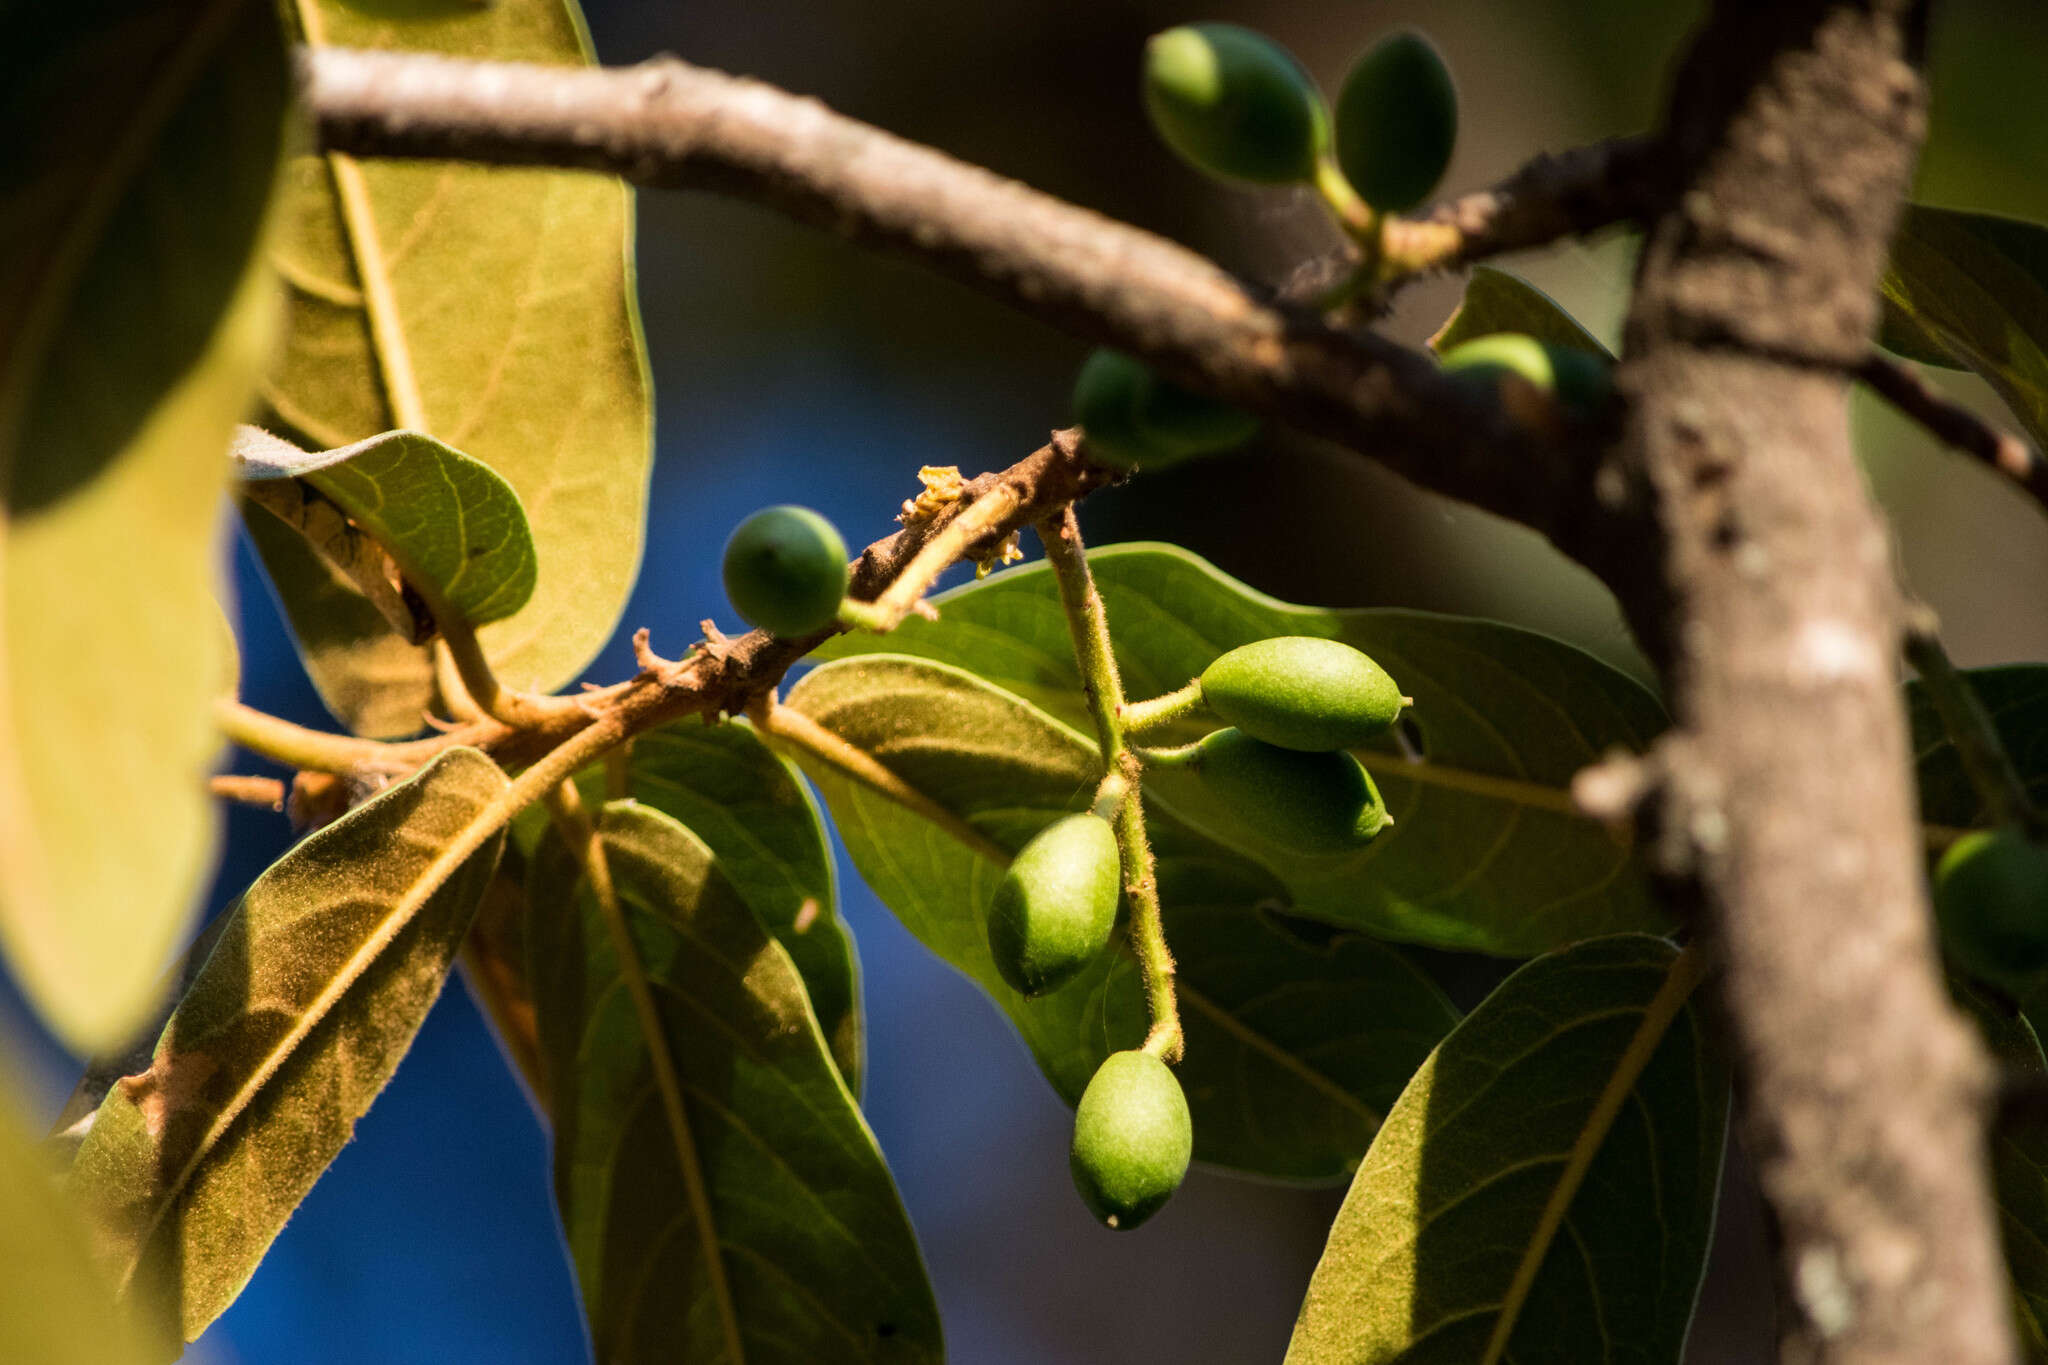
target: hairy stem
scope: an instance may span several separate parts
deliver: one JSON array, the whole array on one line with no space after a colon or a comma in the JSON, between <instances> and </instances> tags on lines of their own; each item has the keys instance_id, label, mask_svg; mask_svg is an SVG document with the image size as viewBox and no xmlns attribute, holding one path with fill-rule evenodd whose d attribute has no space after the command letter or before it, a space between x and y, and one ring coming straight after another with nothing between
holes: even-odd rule
<instances>
[{"instance_id":1,"label":"hairy stem","mask_svg":"<svg viewBox=\"0 0 2048 1365\"><path fill-rule=\"evenodd\" d=\"M1152 1024L1142 1048L1173 1064L1179 1062L1185 1045L1174 985L1174 963L1165 935L1154 860L1146 830L1139 761L1126 742L1121 717L1124 704L1121 681L1112 650L1106 612L1088 566L1077 520L1070 506L1057 517L1041 521L1037 528L1055 575L1098 738L1106 776L1121 774L1126 788L1115 823L1130 914L1129 936L1141 969Z\"/></svg>"},{"instance_id":2,"label":"hairy stem","mask_svg":"<svg viewBox=\"0 0 2048 1365\"><path fill-rule=\"evenodd\" d=\"M1127 702L1121 707L1120 717L1125 737L1134 738L1199 712L1205 703L1200 679L1195 679L1175 691L1140 702Z\"/></svg>"},{"instance_id":3,"label":"hairy stem","mask_svg":"<svg viewBox=\"0 0 2048 1365\"><path fill-rule=\"evenodd\" d=\"M448 619L438 621L443 641L468 697L484 714L515 730L531 729L580 708L575 698L533 694L505 688L496 676L469 621L451 613Z\"/></svg>"}]
</instances>

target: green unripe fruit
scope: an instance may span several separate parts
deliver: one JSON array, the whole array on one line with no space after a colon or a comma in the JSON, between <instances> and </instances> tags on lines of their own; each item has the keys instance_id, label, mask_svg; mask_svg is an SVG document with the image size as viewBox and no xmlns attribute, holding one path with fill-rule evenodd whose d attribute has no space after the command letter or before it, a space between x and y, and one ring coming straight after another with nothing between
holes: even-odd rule
<instances>
[{"instance_id":1,"label":"green unripe fruit","mask_svg":"<svg viewBox=\"0 0 2048 1365\"><path fill-rule=\"evenodd\" d=\"M1106 1226L1120 1231L1135 1228L1163 1206L1183 1181L1192 1153L1192 1125L1185 1094L1170 1068L1155 1055L1133 1050L1110 1054L1092 1077L1077 1107L1069 1165L1077 1188L1087 1206Z\"/></svg>"},{"instance_id":2,"label":"green unripe fruit","mask_svg":"<svg viewBox=\"0 0 2048 1365\"><path fill-rule=\"evenodd\" d=\"M1400 213L1419 205L1433 192L1450 160L1457 136L1458 116L1456 90L1444 61L1428 38L1410 29L1383 37L1354 64L1339 95L1334 120L1336 158L1347 179L1365 201L1382 212Z\"/></svg>"},{"instance_id":3,"label":"green unripe fruit","mask_svg":"<svg viewBox=\"0 0 2048 1365\"><path fill-rule=\"evenodd\" d=\"M1328 137L1327 115L1312 81L1286 49L1252 30L1229 24L1205 23L1173 28L1150 38L1144 55L1143 100L1156 130L1174 151L1199 170L1224 178L1274 184L1310 181Z\"/></svg>"},{"instance_id":4,"label":"green unripe fruit","mask_svg":"<svg viewBox=\"0 0 2048 1365\"><path fill-rule=\"evenodd\" d=\"M1955 962L1973 974L2023 993L2048 974L2048 850L2015 830L1975 831L1956 841L1941 858L1934 877L1934 902L1945 946Z\"/></svg>"},{"instance_id":5,"label":"green unripe fruit","mask_svg":"<svg viewBox=\"0 0 2048 1365\"><path fill-rule=\"evenodd\" d=\"M1041 831L1021 849L999 884L990 909L987 928L991 954L1002 978L1025 996L1036 996L1065 983L1103 954L1114 926L1121 881L1120 851L1110 822L1089 813L1063 817Z\"/></svg>"},{"instance_id":6,"label":"green unripe fruit","mask_svg":"<svg viewBox=\"0 0 2048 1365\"><path fill-rule=\"evenodd\" d=\"M1497 385L1500 375L1511 372L1543 392L1554 394L1560 403L1583 415L1597 410L1611 396L1612 386L1607 364L1601 357L1580 349L1549 344L1522 333L1494 333L1465 342L1441 356L1443 370L1479 382Z\"/></svg>"},{"instance_id":7,"label":"green unripe fruit","mask_svg":"<svg viewBox=\"0 0 2048 1365\"><path fill-rule=\"evenodd\" d=\"M723 582L732 605L749 624L785 636L803 636L833 622L848 584L847 552L839 534L828 520L808 508L785 505L763 509L744 520L728 539L723 558Z\"/></svg>"},{"instance_id":8,"label":"green unripe fruit","mask_svg":"<svg viewBox=\"0 0 2048 1365\"><path fill-rule=\"evenodd\" d=\"M1218 717L1254 738L1290 750L1325 751L1351 748L1388 731L1406 703L1396 682L1367 655L1339 641L1310 637L1277 637L1239 647L1217 658L1200 676L1203 700Z\"/></svg>"},{"instance_id":9,"label":"green unripe fruit","mask_svg":"<svg viewBox=\"0 0 2048 1365\"><path fill-rule=\"evenodd\" d=\"M1281 845L1303 853L1342 853L1364 847L1392 822L1371 777L1353 756L1343 752L1308 752L1274 746L1233 728L1214 732L1200 740L1190 765L1212 792L1228 804L1247 827Z\"/></svg>"},{"instance_id":10,"label":"green unripe fruit","mask_svg":"<svg viewBox=\"0 0 2048 1365\"><path fill-rule=\"evenodd\" d=\"M1189 391L1160 378L1144 364L1120 352L1100 348L1089 356L1077 379L1073 399L1076 421L1085 429L1089 451L1099 462L1125 471L1141 464L1157 469L1192 456L1213 453L1240 444L1257 431L1258 419L1226 403Z\"/></svg>"}]
</instances>

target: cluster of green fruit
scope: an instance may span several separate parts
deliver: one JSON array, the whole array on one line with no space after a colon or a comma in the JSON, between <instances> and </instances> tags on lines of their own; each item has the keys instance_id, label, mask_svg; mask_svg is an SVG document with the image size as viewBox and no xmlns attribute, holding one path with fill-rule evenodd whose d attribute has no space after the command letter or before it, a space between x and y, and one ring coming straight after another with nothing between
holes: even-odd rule
<instances>
[{"instance_id":1,"label":"cluster of green fruit","mask_svg":"<svg viewBox=\"0 0 2048 1365\"><path fill-rule=\"evenodd\" d=\"M1937 865L1934 878L1934 901L1944 945L1953 964L2024 1001L2048 985L2048 847L2017 828L1969 832L1950 846Z\"/></svg>"},{"instance_id":2,"label":"cluster of green fruit","mask_svg":"<svg viewBox=\"0 0 2048 1365\"><path fill-rule=\"evenodd\" d=\"M1287 847L1316 854L1360 848L1393 822L1366 770L1347 750L1387 732L1408 702L1392 678L1371 658L1341 642L1309 637L1279 637L1239 647L1216 659L1171 708L1177 716L1204 708L1229 725L1180 750L1144 752L1146 759L1190 768L1240 819ZM1065 816L1040 831L1019 851L992 897L987 924L989 950L998 973L1025 996L1038 996L1071 982L1108 949L1118 916L1124 853L1111 818L1089 811ZM1111 1228L1134 1228L1167 1200L1185 1175L1193 1140L1186 1100L1166 1063L1144 1051L1114 1053L1090 1080L1077 1111L1070 1167L1087 1207Z\"/></svg>"},{"instance_id":3,"label":"cluster of green fruit","mask_svg":"<svg viewBox=\"0 0 2048 1365\"><path fill-rule=\"evenodd\" d=\"M1143 66L1143 98L1150 120L1164 141L1194 168L1227 181L1313 187L1330 206L1348 232L1361 232L1381 215L1413 208L1434 189L1450 159L1457 132L1457 98L1448 70L1433 45L1420 34L1402 30L1380 40L1353 65L1332 112L1300 63L1283 47L1251 29L1207 22L1166 30L1149 40ZM1229 405L1180 389L1123 353L1104 350L1091 355L1076 384L1073 409L1097 460L1117 468L1158 468L1195 456L1238 446L1256 431L1256 420Z\"/></svg>"},{"instance_id":4,"label":"cluster of green fruit","mask_svg":"<svg viewBox=\"0 0 2048 1365\"><path fill-rule=\"evenodd\" d=\"M1309 186L1327 203L1343 228L1373 252L1384 215L1413 209L1435 189L1452 155L1457 133L1457 95L1447 68L1429 39L1410 30L1381 38L1353 64L1332 110L1294 55L1261 34L1235 25L1210 23L1176 27L1150 39L1143 67L1143 102L1160 137L1193 167L1226 181ZM1087 360L1074 387L1073 410L1095 459L1116 469L1159 468L1240 445L1256 431L1256 419L1230 405L1180 388L1124 353L1100 349ZM1468 341L1443 357L1445 369L1497 389L1505 375L1529 384L1578 418L1593 413L1609 393L1606 367L1601 357L1516 333Z\"/></svg>"}]
</instances>

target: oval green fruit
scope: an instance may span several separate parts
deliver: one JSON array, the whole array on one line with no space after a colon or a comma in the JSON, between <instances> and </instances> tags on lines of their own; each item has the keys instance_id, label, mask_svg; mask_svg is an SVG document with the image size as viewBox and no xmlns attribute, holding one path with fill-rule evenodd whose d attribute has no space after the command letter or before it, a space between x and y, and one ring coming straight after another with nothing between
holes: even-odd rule
<instances>
[{"instance_id":1,"label":"oval green fruit","mask_svg":"<svg viewBox=\"0 0 2048 1365\"><path fill-rule=\"evenodd\" d=\"M1422 203L1436 187L1451 158L1458 129L1457 94L1449 72L1433 43L1419 32L1402 29L1379 40L1354 64L1340 92L1333 118L1337 163L1360 196L1381 212L1401 213Z\"/></svg>"},{"instance_id":2,"label":"oval green fruit","mask_svg":"<svg viewBox=\"0 0 2048 1365\"><path fill-rule=\"evenodd\" d=\"M1144 57L1143 94L1149 116L1163 140L1194 167L1216 177L1264 183L1292 183L1312 181L1317 159L1328 142L1328 124L1322 101L1310 78L1287 50L1259 33L1231 24L1205 23L1172 28L1149 39Z\"/></svg>"},{"instance_id":3,"label":"oval green fruit","mask_svg":"<svg viewBox=\"0 0 2048 1365\"><path fill-rule=\"evenodd\" d=\"M1200 677L1203 699L1218 717L1256 739L1291 750L1324 751L1352 748L1388 731L1406 703L1396 682L1371 657L1339 641L1312 637L1276 637L1239 647L1215 659Z\"/></svg>"},{"instance_id":4,"label":"oval green fruit","mask_svg":"<svg viewBox=\"0 0 2048 1365\"><path fill-rule=\"evenodd\" d=\"M1283 846L1302 853L1341 853L1364 847L1392 822L1371 777L1354 757L1345 752L1309 752L1278 747L1234 728L1214 732L1200 740L1190 766L1250 829Z\"/></svg>"},{"instance_id":5,"label":"oval green fruit","mask_svg":"<svg viewBox=\"0 0 2048 1365\"><path fill-rule=\"evenodd\" d=\"M826 518L807 508L785 505L763 509L744 520L728 539L723 558L723 582L732 605L749 624L785 636L803 636L833 622L848 584L847 550L839 534Z\"/></svg>"},{"instance_id":6,"label":"oval green fruit","mask_svg":"<svg viewBox=\"0 0 2048 1365\"><path fill-rule=\"evenodd\" d=\"M1241 443L1257 431L1258 419L1224 402L1189 391L1162 379L1138 360L1115 350L1099 349L1090 355L1077 378L1073 401L1075 418L1085 431L1089 450L1098 463L1126 471L1142 465L1156 470L1192 456L1214 453Z\"/></svg>"},{"instance_id":7,"label":"oval green fruit","mask_svg":"<svg viewBox=\"0 0 2048 1365\"><path fill-rule=\"evenodd\" d=\"M1555 394L1561 403L1584 415L1593 411L1606 402L1613 388L1608 366L1602 358L1584 350L1545 343L1523 333L1495 333L1475 338L1450 349L1439 360L1444 371L1493 385L1503 373L1513 373L1544 392Z\"/></svg>"},{"instance_id":8,"label":"oval green fruit","mask_svg":"<svg viewBox=\"0 0 2048 1365\"><path fill-rule=\"evenodd\" d=\"M2048 975L2048 850L2015 830L1975 831L1956 841L1941 858L1934 877L1934 902L1945 945L1954 962L1974 975L2023 993Z\"/></svg>"},{"instance_id":9,"label":"oval green fruit","mask_svg":"<svg viewBox=\"0 0 2048 1365\"><path fill-rule=\"evenodd\" d=\"M1103 953L1114 927L1121 881L1120 851L1110 822L1089 813L1064 816L1037 834L1020 851L1000 881L989 911L987 928L990 951L1002 979L1027 997L1042 994L1066 983Z\"/></svg>"},{"instance_id":10,"label":"oval green fruit","mask_svg":"<svg viewBox=\"0 0 2048 1365\"><path fill-rule=\"evenodd\" d=\"M1192 1154L1192 1125L1186 1098L1176 1077L1165 1063L1149 1053L1133 1050L1110 1054L1090 1080L1077 1107L1069 1162L1074 1182L1085 1204L1107 1227L1118 1230L1134 1229L1163 1206L1183 1181Z\"/></svg>"}]
</instances>

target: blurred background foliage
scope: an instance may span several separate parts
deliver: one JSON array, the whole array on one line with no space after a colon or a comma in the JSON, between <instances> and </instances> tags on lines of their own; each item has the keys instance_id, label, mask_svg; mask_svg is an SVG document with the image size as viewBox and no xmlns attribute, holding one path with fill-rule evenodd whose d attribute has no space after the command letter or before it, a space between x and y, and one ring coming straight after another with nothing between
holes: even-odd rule
<instances>
[{"instance_id":1,"label":"blurred background foliage","mask_svg":"<svg viewBox=\"0 0 2048 1365\"><path fill-rule=\"evenodd\" d=\"M1139 48L1147 34L1185 19L1232 19L1272 33L1332 90L1355 53L1385 27L1413 22L1437 38L1462 88L1463 137L1444 188L1467 191L1508 173L1532 154L1652 124L1671 60L1700 5L1629 0L1442 0L1438 3L1229 3L1203 8L1128 0L755 0L742 4L585 0L601 59L617 64L667 52L819 96L840 110L1192 244L1248 275L1273 280L1335 239L1305 194L1233 192L1195 175L1153 140L1135 94ZM607 681L633 670L626 635L643 624L670 655L691 641L703 616L737 629L718 587L718 553L732 524L762 503L791 500L817 505L858 545L885 533L920 464L1001 467L1065 422L1068 389L1085 347L916 270L873 258L749 207L691 195L640 197L640 289L656 383L658 456L645 565L619 637L590 673ZM1199 1173L1142 1235L1105 1234L1072 1195L1065 1166L1069 1117L990 1003L903 933L841 863L846 916L861 940L871 1041L867 1110L924 1243L956 1362L1277 1361L1341 1190L1288 1190ZM449 989L398 1076L238 1303L188 1356L206 1362L575 1362L586 1348L546 1185L544 1135L462 989ZM1099 494L1082 511L1093 540L1172 539L1281 598L1336 606L1403 605L1495 617L1546 630L1641 670L1607 594L1533 535L1413 489L1351 456L1274 429L1244 451ZM1909 580L1943 615L1953 653L1968 665L2048 656L2048 523L2016 493L1859 396L1855 419L1874 489L1892 515ZM1918 192L1929 203L2048 220L2048 89L2039 81L2048 7L1953 0L1936 8L1933 119ZM1767 1358L1768 1284L1754 1199L1736 1168L1689 1359L1697 1365ZM245 546L235 546L248 701L309 723L325 723ZM1508 261L1614 344L1625 303L1632 244L1616 236ZM0 1000L0 1034L51 1114L76 1071L9 996ZM282 851L288 834L280 817L236 809L216 906ZM1417 343L1440 323L1459 293L1452 280L1408 291L1389 330ZM1990 413L2001 409L1978 381L1943 371L1938 382Z\"/></svg>"}]
</instances>

